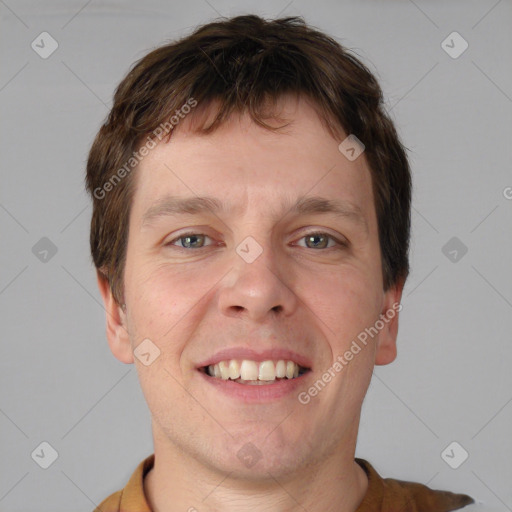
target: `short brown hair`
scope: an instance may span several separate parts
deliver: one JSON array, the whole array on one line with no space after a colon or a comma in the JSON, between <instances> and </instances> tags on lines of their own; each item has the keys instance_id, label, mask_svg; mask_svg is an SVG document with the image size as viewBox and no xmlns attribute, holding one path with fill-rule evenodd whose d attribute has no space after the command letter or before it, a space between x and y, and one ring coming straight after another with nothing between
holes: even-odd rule
<instances>
[{"instance_id":1,"label":"short brown hair","mask_svg":"<svg viewBox=\"0 0 512 512\"><path fill-rule=\"evenodd\" d=\"M269 118L267 107L289 93L306 97L311 100L330 133L337 137L342 133L355 135L365 146L365 156L371 172L381 251L384 290L406 279L409 272L411 178L408 159L392 122L384 108L382 91L375 77L359 59L332 38L306 24L302 18L292 17L267 21L255 15L244 15L203 25L184 38L153 50L134 65L115 91L113 107L92 144L87 164L86 186L93 200L90 240L91 252L95 265L108 281L118 305L123 301L123 272L127 247L129 215L133 194L133 175L125 165L144 142L154 139L154 131L167 122L172 115L192 98L201 106L217 105L213 122L198 127L197 132L210 133L234 112L248 112L255 123L274 130L264 120Z\"/></svg>"}]
</instances>

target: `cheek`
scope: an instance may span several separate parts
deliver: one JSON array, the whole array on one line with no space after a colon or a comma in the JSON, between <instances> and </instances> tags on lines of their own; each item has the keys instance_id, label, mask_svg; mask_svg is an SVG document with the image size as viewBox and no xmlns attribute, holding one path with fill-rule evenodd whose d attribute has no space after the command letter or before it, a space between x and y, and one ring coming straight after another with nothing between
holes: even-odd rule
<instances>
[{"instance_id":1,"label":"cheek","mask_svg":"<svg viewBox=\"0 0 512 512\"><path fill-rule=\"evenodd\" d=\"M127 272L125 286L127 303L131 306L131 319L135 334L140 338L148 337L165 348L164 344L173 343L172 348L175 353L178 348L177 343L186 340L209 298L208 294L219 279L217 272L202 272L191 268L187 270L184 266L169 265L164 263L156 266L139 264L136 272Z\"/></svg>"},{"instance_id":2,"label":"cheek","mask_svg":"<svg viewBox=\"0 0 512 512\"><path fill-rule=\"evenodd\" d=\"M382 290L379 282L371 277L371 273L364 269L358 269L341 266L338 272L333 272L323 277L311 280L309 286L303 285L305 292L301 292L303 297L307 297L304 293L309 289L310 303L315 314L321 318L334 336L343 333L354 335L353 329L366 327L369 322L373 323L380 313L380 304L382 300Z\"/></svg>"}]
</instances>

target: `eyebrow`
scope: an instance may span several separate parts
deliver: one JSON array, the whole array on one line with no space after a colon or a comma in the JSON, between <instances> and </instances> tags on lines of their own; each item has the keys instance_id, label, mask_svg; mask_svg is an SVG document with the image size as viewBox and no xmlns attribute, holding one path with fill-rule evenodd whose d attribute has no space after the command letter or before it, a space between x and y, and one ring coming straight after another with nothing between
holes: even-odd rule
<instances>
[{"instance_id":1,"label":"eyebrow","mask_svg":"<svg viewBox=\"0 0 512 512\"><path fill-rule=\"evenodd\" d=\"M211 197L189 197L165 196L147 209L142 218L142 228L160 217L174 217L182 215L195 215L209 213L217 214L228 211L226 207L219 199ZM368 224L360 207L345 200L336 200L315 196L302 196L291 206L283 205L284 216L291 214L300 215L306 215L326 213L333 214L338 217L350 220L362 226L368 233Z\"/></svg>"}]
</instances>

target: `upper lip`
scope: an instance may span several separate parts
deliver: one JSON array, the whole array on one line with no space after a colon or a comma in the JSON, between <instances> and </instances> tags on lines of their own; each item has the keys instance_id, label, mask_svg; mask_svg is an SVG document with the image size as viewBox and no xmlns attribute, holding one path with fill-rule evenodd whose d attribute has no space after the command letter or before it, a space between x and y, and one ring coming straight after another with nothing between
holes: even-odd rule
<instances>
[{"instance_id":1,"label":"upper lip","mask_svg":"<svg viewBox=\"0 0 512 512\"><path fill-rule=\"evenodd\" d=\"M235 359L238 360L250 360L260 362L268 360L272 360L276 361L281 360L290 360L296 363L301 367L311 369L311 361L305 356L288 349L278 348L271 348L264 350L259 350L249 349L245 347L232 347L234 348L224 349L217 352L213 355L204 360L197 365L198 369L224 361Z\"/></svg>"}]
</instances>

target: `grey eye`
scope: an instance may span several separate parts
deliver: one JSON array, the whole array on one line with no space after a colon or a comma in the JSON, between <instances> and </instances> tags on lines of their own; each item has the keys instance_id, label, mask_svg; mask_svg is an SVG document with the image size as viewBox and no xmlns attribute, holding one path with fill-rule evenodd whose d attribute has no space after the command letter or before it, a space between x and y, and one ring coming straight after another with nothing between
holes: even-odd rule
<instances>
[{"instance_id":1,"label":"grey eye","mask_svg":"<svg viewBox=\"0 0 512 512\"><path fill-rule=\"evenodd\" d=\"M185 234L172 241L170 245L179 245L183 248L188 249L197 249L206 246L206 239L210 238L205 235L201 234Z\"/></svg>"},{"instance_id":2,"label":"grey eye","mask_svg":"<svg viewBox=\"0 0 512 512\"><path fill-rule=\"evenodd\" d=\"M327 248L329 243L330 236L326 234L320 233L316 233L314 234L310 234L303 237L306 242L306 246L309 248Z\"/></svg>"}]
</instances>

